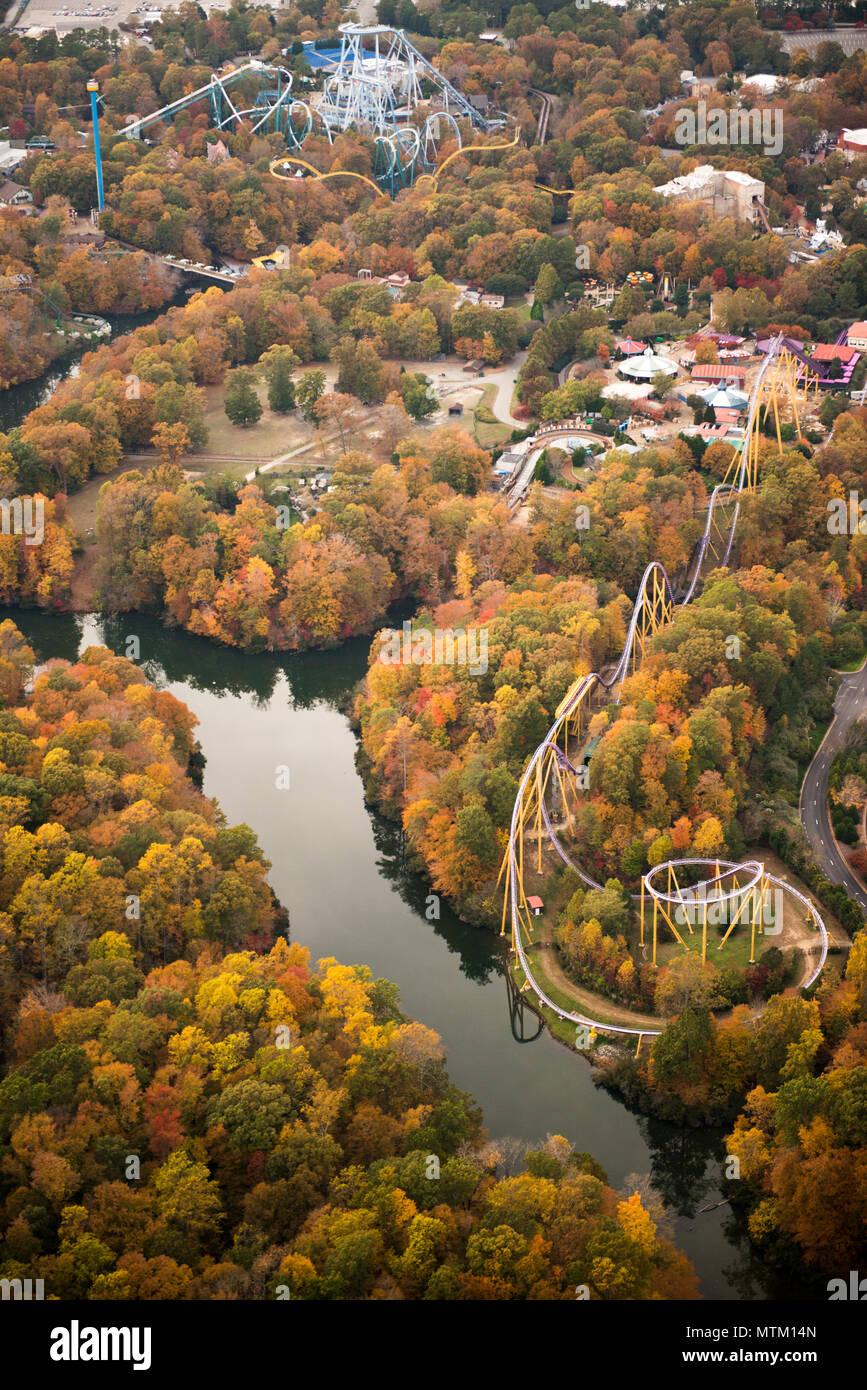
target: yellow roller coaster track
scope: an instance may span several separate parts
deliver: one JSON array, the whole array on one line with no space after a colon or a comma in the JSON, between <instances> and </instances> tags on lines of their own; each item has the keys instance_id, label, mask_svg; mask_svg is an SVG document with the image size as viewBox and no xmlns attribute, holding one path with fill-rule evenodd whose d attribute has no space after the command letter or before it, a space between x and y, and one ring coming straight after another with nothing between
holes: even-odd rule
<instances>
[{"instance_id":1,"label":"yellow roller coaster track","mask_svg":"<svg viewBox=\"0 0 867 1390\"><path fill-rule=\"evenodd\" d=\"M511 141L485 145L476 145L460 148L454 151L444 160L442 165L432 174L422 174L416 181L416 186L424 180L431 180L435 189L443 173L452 160L460 156L466 155L474 151L494 151L514 148L518 144L520 137L520 131L516 130L514 137Z\"/></svg>"},{"instance_id":2,"label":"yellow roller coaster track","mask_svg":"<svg viewBox=\"0 0 867 1390\"><path fill-rule=\"evenodd\" d=\"M349 170L333 170L324 174L306 161L294 156L282 155L271 163L269 171L274 178L292 183L293 177L276 169L278 165L295 164L306 170L318 180L347 177L359 180L371 187L379 196L389 196L374 181L365 176ZM516 130L514 137L511 141L492 144L474 145L460 148L452 152L435 172L422 174L417 177L414 187L418 188L426 181L431 181L433 192L437 190L439 181L448 165L456 158L474 153L483 153L516 148L520 138L520 131ZM574 188L560 189L537 182L535 186L556 195L571 196L580 191Z\"/></svg>"},{"instance_id":3,"label":"yellow roller coaster track","mask_svg":"<svg viewBox=\"0 0 867 1390\"><path fill-rule=\"evenodd\" d=\"M475 152L487 152L515 148L520 141L520 131L516 130L513 140L504 143L468 146L455 150L444 160L442 165L432 174L422 174L415 181L416 188L425 180L430 180L436 189L439 181L450 162L459 157ZM580 191L574 188L560 189L536 182L535 186L554 194L571 196Z\"/></svg>"},{"instance_id":4,"label":"yellow roller coaster track","mask_svg":"<svg viewBox=\"0 0 867 1390\"><path fill-rule=\"evenodd\" d=\"M293 177L283 172L278 172L275 166L289 163L298 165L307 170L318 180L322 180L345 177L359 180L371 187L378 196L386 196L381 188L371 179L354 171L344 170L333 170L329 172L323 173L307 162L295 156L282 155L271 163L269 170L272 176L282 181L293 182Z\"/></svg>"}]
</instances>

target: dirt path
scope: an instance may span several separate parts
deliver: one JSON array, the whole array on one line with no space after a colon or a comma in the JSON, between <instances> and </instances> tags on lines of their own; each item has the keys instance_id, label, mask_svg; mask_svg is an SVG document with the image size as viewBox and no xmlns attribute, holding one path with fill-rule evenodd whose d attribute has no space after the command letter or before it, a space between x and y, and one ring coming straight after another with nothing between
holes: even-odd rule
<instances>
[{"instance_id":1,"label":"dirt path","mask_svg":"<svg viewBox=\"0 0 867 1390\"><path fill-rule=\"evenodd\" d=\"M99 546L94 545L85 546L84 552L77 556L71 579L69 608L75 612L91 612L96 604L96 588L95 569L100 556Z\"/></svg>"},{"instance_id":2,"label":"dirt path","mask_svg":"<svg viewBox=\"0 0 867 1390\"><path fill-rule=\"evenodd\" d=\"M555 946L551 942L540 940L524 950L532 967L534 957L541 959L546 974L553 984L563 991L577 1009L586 1011L589 1017L604 1018L608 1022L638 1028L645 1027L650 1031L658 1031L667 1021L658 1016L634 1012L601 995L585 989L569 978L560 965Z\"/></svg>"},{"instance_id":3,"label":"dirt path","mask_svg":"<svg viewBox=\"0 0 867 1390\"><path fill-rule=\"evenodd\" d=\"M799 903L788 894L784 896L784 921L782 933L757 937L757 951L773 944L785 952L793 948L803 951L805 963L800 979L805 979L813 967L820 949L818 930L807 928ZM764 863L766 871L797 889L815 903L828 932L829 942L845 952L851 948L852 942L843 928L827 907L818 901L808 887L791 872L780 858L766 847L745 850L744 858L752 858ZM800 980L785 989L785 993L796 993L800 988Z\"/></svg>"}]
</instances>

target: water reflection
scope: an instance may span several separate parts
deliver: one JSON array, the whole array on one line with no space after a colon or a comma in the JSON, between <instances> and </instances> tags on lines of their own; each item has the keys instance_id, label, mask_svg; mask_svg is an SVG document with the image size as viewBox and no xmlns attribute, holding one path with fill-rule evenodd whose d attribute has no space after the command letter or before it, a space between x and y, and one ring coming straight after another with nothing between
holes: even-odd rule
<instances>
[{"instance_id":1,"label":"water reflection","mask_svg":"<svg viewBox=\"0 0 867 1390\"><path fill-rule=\"evenodd\" d=\"M523 1044L535 1042L544 1029L544 1022L528 1005L514 982L511 972L507 970L503 972L506 984L512 1035L516 1042Z\"/></svg>"},{"instance_id":2,"label":"water reflection","mask_svg":"<svg viewBox=\"0 0 867 1390\"><path fill-rule=\"evenodd\" d=\"M709 1129L677 1129L651 1117L643 1116L641 1123L650 1154L655 1184L666 1206L686 1217L694 1217L700 1208L719 1198L717 1161L722 1149L722 1131Z\"/></svg>"},{"instance_id":3,"label":"water reflection","mask_svg":"<svg viewBox=\"0 0 867 1390\"><path fill-rule=\"evenodd\" d=\"M406 866L406 839L401 827L370 811L377 854L376 866L381 876L393 886L398 895L446 946L448 951L459 956L461 973L471 980L486 986L498 977L508 977L504 956L497 938L484 931L469 929L438 894L437 909L440 917L428 918L428 907L432 887Z\"/></svg>"},{"instance_id":4,"label":"water reflection","mask_svg":"<svg viewBox=\"0 0 867 1390\"><path fill-rule=\"evenodd\" d=\"M2 611L19 625L42 661L55 656L74 661L85 645L102 644L123 656L128 636L138 636L141 646L140 667L149 680L163 687L181 684L194 691L220 693L234 697L251 697L257 707L264 708L271 702L282 679L288 684L286 708L309 709L319 702L342 707L366 671L370 637L351 638L337 650L292 654L243 654L178 629L170 629L140 613L123 615L59 614L9 608Z\"/></svg>"}]
</instances>

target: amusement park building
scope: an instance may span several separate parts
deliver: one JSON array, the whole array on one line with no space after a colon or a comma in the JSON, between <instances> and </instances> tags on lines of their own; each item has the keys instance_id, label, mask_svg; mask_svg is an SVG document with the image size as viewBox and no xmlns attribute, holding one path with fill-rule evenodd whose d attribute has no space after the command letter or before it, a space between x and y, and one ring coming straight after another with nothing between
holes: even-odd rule
<instances>
[{"instance_id":1,"label":"amusement park building","mask_svg":"<svg viewBox=\"0 0 867 1390\"><path fill-rule=\"evenodd\" d=\"M867 350L867 322L863 321L859 321L852 324L849 329L847 335L847 342L850 347L862 350Z\"/></svg>"},{"instance_id":2,"label":"amusement park building","mask_svg":"<svg viewBox=\"0 0 867 1390\"><path fill-rule=\"evenodd\" d=\"M838 141L837 150L844 155L845 159L850 162L867 154L867 128L849 129L844 128Z\"/></svg>"},{"instance_id":3,"label":"amusement park building","mask_svg":"<svg viewBox=\"0 0 867 1390\"><path fill-rule=\"evenodd\" d=\"M673 378L679 374L679 367L672 359L660 356L647 349L645 352L617 364L617 374L637 382L649 382L656 373L660 372Z\"/></svg>"},{"instance_id":4,"label":"amusement park building","mask_svg":"<svg viewBox=\"0 0 867 1390\"><path fill-rule=\"evenodd\" d=\"M692 367L691 378L693 382L712 383L719 385L725 385L742 386L746 376L746 369L742 364L730 363L696 364Z\"/></svg>"},{"instance_id":5,"label":"amusement park building","mask_svg":"<svg viewBox=\"0 0 867 1390\"><path fill-rule=\"evenodd\" d=\"M679 176L654 190L664 197L682 201L701 202L708 206L716 218L733 217L737 220L755 222L759 220L759 207L764 204L765 186L763 182L740 171L715 169L711 166L699 166L689 174Z\"/></svg>"}]
</instances>

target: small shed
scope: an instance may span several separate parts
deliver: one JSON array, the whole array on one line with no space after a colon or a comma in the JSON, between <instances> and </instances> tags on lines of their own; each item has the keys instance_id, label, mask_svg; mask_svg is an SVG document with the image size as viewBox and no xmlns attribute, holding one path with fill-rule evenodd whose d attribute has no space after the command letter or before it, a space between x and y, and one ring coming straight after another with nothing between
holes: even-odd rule
<instances>
[{"instance_id":1,"label":"small shed","mask_svg":"<svg viewBox=\"0 0 867 1390\"><path fill-rule=\"evenodd\" d=\"M528 896L526 901L529 908L534 916L540 916L544 908L543 900L537 896Z\"/></svg>"},{"instance_id":2,"label":"small shed","mask_svg":"<svg viewBox=\"0 0 867 1390\"><path fill-rule=\"evenodd\" d=\"M463 406L459 403L449 405L448 410L449 416L460 416L463 412Z\"/></svg>"}]
</instances>

